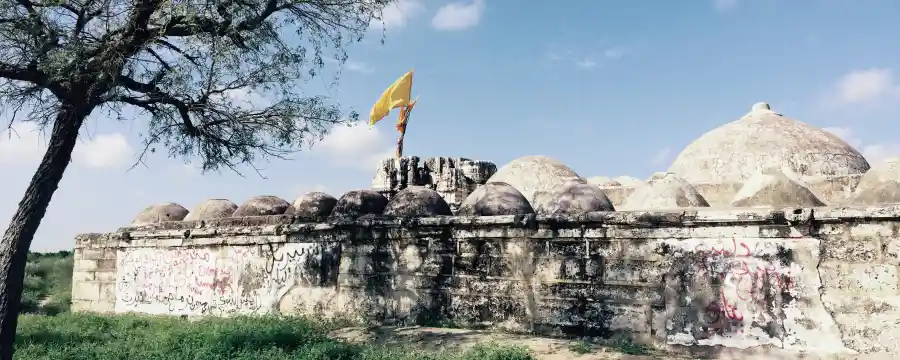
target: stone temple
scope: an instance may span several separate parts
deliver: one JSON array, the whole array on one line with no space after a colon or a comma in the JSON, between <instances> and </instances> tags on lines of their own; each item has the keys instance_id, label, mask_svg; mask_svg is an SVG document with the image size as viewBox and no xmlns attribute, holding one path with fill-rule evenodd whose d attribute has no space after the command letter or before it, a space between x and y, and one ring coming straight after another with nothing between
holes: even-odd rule
<instances>
[{"instance_id":1,"label":"stone temple","mask_svg":"<svg viewBox=\"0 0 900 360\"><path fill-rule=\"evenodd\" d=\"M682 151L668 169L643 180L624 175L584 177L562 163L547 156L525 156L500 167L486 161L461 158L385 159L377 168L371 187L337 196L311 192L292 202L270 195L254 197L239 205L224 199L209 199L190 210L170 201L146 207L130 225L108 233L77 235L72 309L95 312L227 316L245 314L344 316L376 324L421 325L448 323L564 337L622 338L660 346L760 354L764 358L797 358L799 353L826 356L900 353L900 161L870 164L857 150L834 135L773 111L763 102L738 119L702 135Z\"/></svg>"}]
</instances>

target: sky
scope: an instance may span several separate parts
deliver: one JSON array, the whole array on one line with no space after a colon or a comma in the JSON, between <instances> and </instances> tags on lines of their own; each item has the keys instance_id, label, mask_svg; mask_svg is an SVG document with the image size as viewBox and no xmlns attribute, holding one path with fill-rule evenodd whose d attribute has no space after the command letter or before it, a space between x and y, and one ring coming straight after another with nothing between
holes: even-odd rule
<instances>
[{"instance_id":1,"label":"sky","mask_svg":"<svg viewBox=\"0 0 900 360\"><path fill-rule=\"evenodd\" d=\"M464 157L504 164L523 155L546 155L560 160L585 177L626 175L642 178L665 170L682 148L704 133L744 115L755 102L764 101L786 116L832 131L862 152L872 163L900 154L900 121L900 42L895 34L900 33L900 2L887 0L856 2L839 0L547 1L471 0L402 0L385 10L384 25L374 24L366 40L352 46L336 87L313 81L307 86L366 116L383 89L408 70L415 69L413 92L420 97L411 118L404 146L406 155ZM392 155L396 136L392 115L376 126L335 127L323 141L289 159L257 164L262 174L200 173L195 165L161 155L150 156L145 165L133 168L143 129L140 119L122 122L94 115L83 129L70 166L33 241L33 251L71 250L77 233L112 231L129 223L144 208L155 203L174 201L189 209L207 198L228 198L238 204L255 195L277 195L291 202L307 191L324 191L337 197L349 190L369 188L378 160ZM47 136L26 123L13 123L14 132L0 135L0 218L10 219L45 149Z\"/></svg>"}]
</instances>

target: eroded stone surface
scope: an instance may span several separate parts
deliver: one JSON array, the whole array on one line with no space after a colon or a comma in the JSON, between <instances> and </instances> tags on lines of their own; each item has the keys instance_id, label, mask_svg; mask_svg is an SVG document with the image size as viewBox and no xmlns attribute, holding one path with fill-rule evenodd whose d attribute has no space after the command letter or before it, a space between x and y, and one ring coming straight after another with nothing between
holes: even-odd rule
<instances>
[{"instance_id":1,"label":"eroded stone surface","mask_svg":"<svg viewBox=\"0 0 900 360\"><path fill-rule=\"evenodd\" d=\"M296 216L300 218L309 219L323 219L329 216L332 212L338 201L337 199L330 195L322 192L311 192L303 195L294 201L285 213Z\"/></svg>"},{"instance_id":2,"label":"eroded stone surface","mask_svg":"<svg viewBox=\"0 0 900 360\"><path fill-rule=\"evenodd\" d=\"M645 183L643 180L630 176L619 176L611 179L616 182L622 186L627 186L634 187L643 185Z\"/></svg>"},{"instance_id":3,"label":"eroded stone surface","mask_svg":"<svg viewBox=\"0 0 900 360\"><path fill-rule=\"evenodd\" d=\"M539 191L548 192L570 181L577 181L586 182L577 173L558 160L545 156L526 156L514 160L502 167L490 178L489 182L506 183L517 189L529 202L533 202L535 193Z\"/></svg>"},{"instance_id":4,"label":"eroded stone surface","mask_svg":"<svg viewBox=\"0 0 900 360\"><path fill-rule=\"evenodd\" d=\"M86 234L77 238L73 282L74 311L135 312L176 315L311 314L318 316L353 316L364 320L400 325L450 322L465 326L488 324L496 328L559 336L608 338L618 336L698 347L719 346L728 349L762 349L766 346L797 352L828 354L900 352L900 242L897 237L900 206L862 209L843 208L787 209L696 209L661 212L598 212L575 215L528 215L418 218L413 224L408 219L370 218L348 223L293 224L290 217L235 218L225 222L176 222L123 229L109 234Z\"/></svg>"},{"instance_id":5,"label":"eroded stone surface","mask_svg":"<svg viewBox=\"0 0 900 360\"><path fill-rule=\"evenodd\" d=\"M414 217L445 216L452 215L451 209L444 199L435 191L424 187L415 186L404 189L391 198L384 211L384 215L391 216Z\"/></svg>"},{"instance_id":6,"label":"eroded stone surface","mask_svg":"<svg viewBox=\"0 0 900 360\"><path fill-rule=\"evenodd\" d=\"M518 215L534 213L534 210L526 198L514 187L509 184L500 182L489 182L477 188L462 204L457 213L458 215L473 216Z\"/></svg>"},{"instance_id":7,"label":"eroded stone surface","mask_svg":"<svg viewBox=\"0 0 900 360\"><path fill-rule=\"evenodd\" d=\"M542 214L578 214L595 211L614 211L615 209L612 203L603 190L596 186L578 181L569 181L558 188L548 192L544 192L540 191L535 194L535 200L532 205L537 213Z\"/></svg>"},{"instance_id":8,"label":"eroded stone surface","mask_svg":"<svg viewBox=\"0 0 900 360\"><path fill-rule=\"evenodd\" d=\"M233 217L258 216L279 215L284 214L290 206L291 204L277 196L265 195L256 196L249 199L236 209L232 216Z\"/></svg>"},{"instance_id":9,"label":"eroded stone surface","mask_svg":"<svg viewBox=\"0 0 900 360\"><path fill-rule=\"evenodd\" d=\"M779 169L766 169L747 180L731 202L732 207L772 207L777 208L800 207L816 207L825 205L807 186L794 176L789 176Z\"/></svg>"},{"instance_id":10,"label":"eroded stone surface","mask_svg":"<svg viewBox=\"0 0 900 360\"><path fill-rule=\"evenodd\" d=\"M238 207L236 204L229 200L225 199L208 199L193 208L183 220L185 221L204 220L217 219L231 217Z\"/></svg>"},{"instance_id":11,"label":"eroded stone surface","mask_svg":"<svg viewBox=\"0 0 900 360\"><path fill-rule=\"evenodd\" d=\"M334 208L330 216L331 219L353 219L368 215L379 215L383 213L385 208L388 203L388 199L376 191L370 190L357 190L348 192L341 196Z\"/></svg>"},{"instance_id":12,"label":"eroded stone surface","mask_svg":"<svg viewBox=\"0 0 900 360\"><path fill-rule=\"evenodd\" d=\"M188 210L179 204L170 202L155 204L148 207L141 211L131 223L131 225L141 225L152 224L167 221L179 221L185 218L188 214Z\"/></svg>"},{"instance_id":13,"label":"eroded stone surface","mask_svg":"<svg viewBox=\"0 0 900 360\"><path fill-rule=\"evenodd\" d=\"M865 158L854 148L836 136L823 130L781 115L771 110L766 105L755 107L740 119L706 133L689 145L676 158L668 170L694 184L707 183L742 183L766 167L788 168L793 172L803 176L829 176L865 173L870 167Z\"/></svg>"},{"instance_id":14,"label":"eroded stone surface","mask_svg":"<svg viewBox=\"0 0 900 360\"><path fill-rule=\"evenodd\" d=\"M609 177L605 176L594 176L586 179L586 183L597 186L602 186L611 182L613 180Z\"/></svg>"},{"instance_id":15,"label":"eroded stone surface","mask_svg":"<svg viewBox=\"0 0 900 360\"><path fill-rule=\"evenodd\" d=\"M855 205L870 205L879 204L900 203L900 160L894 158L884 162L866 172L861 178L851 199L851 203Z\"/></svg>"},{"instance_id":16,"label":"eroded stone surface","mask_svg":"<svg viewBox=\"0 0 900 360\"><path fill-rule=\"evenodd\" d=\"M372 189L389 199L395 194L409 186L423 186L438 192L453 210L457 209L464 199L478 186L485 183L497 170L496 165L488 161L474 160L463 158L439 157L426 158L423 162L417 157L403 157L399 159L390 158L382 160L377 169L372 182Z\"/></svg>"},{"instance_id":17,"label":"eroded stone surface","mask_svg":"<svg viewBox=\"0 0 900 360\"><path fill-rule=\"evenodd\" d=\"M688 183L684 180L672 174L668 175L660 179L649 181L646 185L636 188L622 207L622 209L632 210L643 209L671 209L693 207L708 207L709 205L703 197Z\"/></svg>"}]
</instances>

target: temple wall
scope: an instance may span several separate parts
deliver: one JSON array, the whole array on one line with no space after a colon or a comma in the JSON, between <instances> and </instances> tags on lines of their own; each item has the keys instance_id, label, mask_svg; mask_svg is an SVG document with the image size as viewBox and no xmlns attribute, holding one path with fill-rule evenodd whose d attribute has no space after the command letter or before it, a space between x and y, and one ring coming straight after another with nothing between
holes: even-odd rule
<instances>
[{"instance_id":1,"label":"temple wall","mask_svg":"<svg viewBox=\"0 0 900 360\"><path fill-rule=\"evenodd\" d=\"M826 353L900 351L900 206L862 209L714 210L659 212L596 212L573 217L518 216L370 219L347 223L301 224L289 215L171 223L121 229L115 233L79 235L76 246L76 265L73 280L73 310L80 311L182 315L293 314L353 317L377 323L482 326L560 336L630 337L641 341L673 345L719 345L730 348L767 347Z\"/></svg>"}]
</instances>

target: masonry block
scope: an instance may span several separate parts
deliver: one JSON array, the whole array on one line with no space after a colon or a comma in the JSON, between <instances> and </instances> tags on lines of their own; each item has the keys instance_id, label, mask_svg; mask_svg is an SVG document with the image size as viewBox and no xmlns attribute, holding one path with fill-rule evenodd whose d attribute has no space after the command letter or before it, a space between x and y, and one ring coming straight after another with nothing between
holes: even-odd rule
<instances>
[{"instance_id":1,"label":"masonry block","mask_svg":"<svg viewBox=\"0 0 900 360\"><path fill-rule=\"evenodd\" d=\"M900 273L897 266L885 264L853 264L833 262L820 264L819 271L824 286L828 288L850 292L865 292L873 294L896 294L900 289Z\"/></svg>"}]
</instances>

